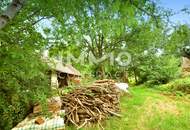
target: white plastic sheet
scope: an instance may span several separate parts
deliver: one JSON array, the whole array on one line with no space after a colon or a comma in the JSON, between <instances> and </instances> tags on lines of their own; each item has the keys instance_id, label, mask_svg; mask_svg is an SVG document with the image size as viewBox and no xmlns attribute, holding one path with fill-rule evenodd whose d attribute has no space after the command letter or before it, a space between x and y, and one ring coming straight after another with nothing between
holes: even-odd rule
<instances>
[{"instance_id":1,"label":"white plastic sheet","mask_svg":"<svg viewBox=\"0 0 190 130\"><path fill-rule=\"evenodd\" d=\"M127 83L115 83L115 84L120 90L125 92L129 92L128 89L129 87Z\"/></svg>"}]
</instances>

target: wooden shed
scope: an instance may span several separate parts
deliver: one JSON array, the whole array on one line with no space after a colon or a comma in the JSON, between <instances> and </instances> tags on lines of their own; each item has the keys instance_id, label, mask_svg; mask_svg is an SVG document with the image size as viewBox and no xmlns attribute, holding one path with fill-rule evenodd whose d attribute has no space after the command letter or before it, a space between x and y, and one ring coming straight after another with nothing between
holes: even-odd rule
<instances>
[{"instance_id":1,"label":"wooden shed","mask_svg":"<svg viewBox=\"0 0 190 130\"><path fill-rule=\"evenodd\" d=\"M69 83L79 84L80 82L81 73L71 65L69 64L63 65L63 63L61 62L56 62L52 63L53 62L49 63L48 64L50 68L51 82L51 86L57 87L60 88L64 87L69 85Z\"/></svg>"}]
</instances>

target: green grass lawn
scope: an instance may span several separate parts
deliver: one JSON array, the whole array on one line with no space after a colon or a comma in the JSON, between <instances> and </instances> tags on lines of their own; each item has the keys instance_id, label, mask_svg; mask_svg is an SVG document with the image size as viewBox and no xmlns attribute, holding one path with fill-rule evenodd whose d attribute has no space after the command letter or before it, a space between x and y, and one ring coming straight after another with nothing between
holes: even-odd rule
<instances>
[{"instance_id":1,"label":"green grass lawn","mask_svg":"<svg viewBox=\"0 0 190 130\"><path fill-rule=\"evenodd\" d=\"M160 91L152 89L139 87L135 87L130 89L131 96L129 96L125 95L121 97L121 113L122 117L120 118L116 117L112 117L110 118L106 121L102 123L103 126L105 130L190 130L190 101L182 97L176 97L162 94ZM96 130L100 129L99 127L95 126L93 127L80 129L83 130ZM71 127L67 127L66 130L73 130L76 128Z\"/></svg>"}]
</instances>

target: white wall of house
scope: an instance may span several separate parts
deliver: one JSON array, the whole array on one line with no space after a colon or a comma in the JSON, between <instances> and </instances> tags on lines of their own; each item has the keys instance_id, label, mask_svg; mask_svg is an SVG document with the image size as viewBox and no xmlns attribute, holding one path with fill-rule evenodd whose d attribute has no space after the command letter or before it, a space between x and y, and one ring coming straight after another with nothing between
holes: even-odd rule
<instances>
[{"instance_id":1,"label":"white wall of house","mask_svg":"<svg viewBox=\"0 0 190 130\"><path fill-rule=\"evenodd\" d=\"M58 87L58 81L57 78L58 80L57 73L54 71L52 71L51 76L51 86L54 87Z\"/></svg>"}]
</instances>

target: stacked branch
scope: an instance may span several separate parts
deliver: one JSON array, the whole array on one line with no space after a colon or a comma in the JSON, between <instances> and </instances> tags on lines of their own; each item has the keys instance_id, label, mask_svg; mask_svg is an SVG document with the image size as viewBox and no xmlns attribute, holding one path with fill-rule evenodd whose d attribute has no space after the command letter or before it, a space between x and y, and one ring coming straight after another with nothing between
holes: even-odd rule
<instances>
[{"instance_id":1,"label":"stacked branch","mask_svg":"<svg viewBox=\"0 0 190 130\"><path fill-rule=\"evenodd\" d=\"M68 94L64 95L62 95L63 107L66 113L65 114L65 120L66 124L72 123L73 124L78 128L80 128L88 124L93 123L99 123L106 118L111 115L119 116L121 115L117 114L119 111L119 93L115 85L113 80L98 80L92 85L88 87L79 88Z\"/></svg>"}]
</instances>

